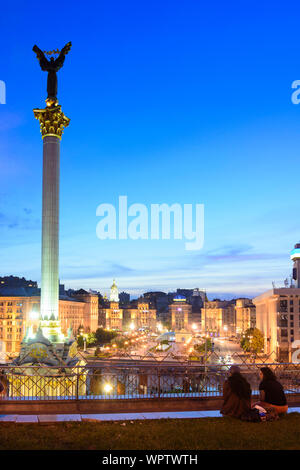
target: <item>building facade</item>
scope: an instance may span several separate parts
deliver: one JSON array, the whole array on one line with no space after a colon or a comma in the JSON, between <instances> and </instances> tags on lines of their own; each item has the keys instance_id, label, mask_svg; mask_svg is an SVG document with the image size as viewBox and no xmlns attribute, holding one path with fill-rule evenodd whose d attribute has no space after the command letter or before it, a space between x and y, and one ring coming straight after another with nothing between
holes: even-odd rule
<instances>
[{"instance_id":1,"label":"building facade","mask_svg":"<svg viewBox=\"0 0 300 470\"><path fill-rule=\"evenodd\" d=\"M77 291L73 294L75 300L83 302L84 306L84 310L83 327L86 332L95 332L98 327L98 294L91 293L82 289ZM72 308L75 309L75 307Z\"/></svg>"},{"instance_id":2,"label":"building facade","mask_svg":"<svg viewBox=\"0 0 300 470\"><path fill-rule=\"evenodd\" d=\"M236 329L236 333L238 337L242 336L245 331L250 328L256 328L256 309L251 299L245 298L240 299L236 299L235 306L235 315Z\"/></svg>"},{"instance_id":3,"label":"building facade","mask_svg":"<svg viewBox=\"0 0 300 470\"><path fill-rule=\"evenodd\" d=\"M192 305L188 304L186 299L183 295L177 294L179 295L174 296L173 301L169 306L169 308L171 319L172 330L176 332L184 331L188 331L192 329L191 319L192 309Z\"/></svg>"},{"instance_id":4,"label":"building facade","mask_svg":"<svg viewBox=\"0 0 300 470\"><path fill-rule=\"evenodd\" d=\"M40 306L40 296L37 289L19 288L0 288L0 353L10 353L14 354L19 352L21 342L28 328L33 334L37 329L39 324ZM86 292L87 296L82 294L82 298L70 297L66 295L62 295L59 300L59 319L61 323L61 329L64 334L67 334L69 328L73 328L74 336L78 333L79 327L82 327L85 332L94 331L98 328L98 302L95 302L94 296Z\"/></svg>"},{"instance_id":5,"label":"building facade","mask_svg":"<svg viewBox=\"0 0 300 470\"><path fill-rule=\"evenodd\" d=\"M256 309L256 327L263 333L264 339L264 350L265 354L270 355L273 360L285 361L289 362L293 351L292 344L295 341L300 339L300 288L293 287L289 288L274 288L253 299Z\"/></svg>"},{"instance_id":6,"label":"building facade","mask_svg":"<svg viewBox=\"0 0 300 470\"><path fill-rule=\"evenodd\" d=\"M205 301L202 309L201 316L202 331L208 333L215 335L222 336L228 336L235 335L235 306L233 302L229 301L216 300L210 301Z\"/></svg>"},{"instance_id":7,"label":"building facade","mask_svg":"<svg viewBox=\"0 0 300 470\"><path fill-rule=\"evenodd\" d=\"M64 298L59 300L59 317L61 324L61 329L64 335L68 334L68 330L71 326L75 337L79 333L79 329L83 328L84 331L89 332L90 321L86 325L86 302L82 301Z\"/></svg>"},{"instance_id":8,"label":"building facade","mask_svg":"<svg viewBox=\"0 0 300 470\"><path fill-rule=\"evenodd\" d=\"M152 330L156 329L156 309L151 307L147 300L142 298L138 300L136 308L126 309L128 313L127 317L130 322L130 328L138 329L141 328Z\"/></svg>"},{"instance_id":9,"label":"building facade","mask_svg":"<svg viewBox=\"0 0 300 470\"><path fill-rule=\"evenodd\" d=\"M19 353L21 340L25 334L26 328L33 319L38 316L39 308L39 297L8 296L0 296L0 329L1 353Z\"/></svg>"},{"instance_id":10,"label":"building facade","mask_svg":"<svg viewBox=\"0 0 300 470\"><path fill-rule=\"evenodd\" d=\"M119 304L119 300L118 289L114 280L110 290L110 298L108 302L105 296L104 299L104 306L99 309L99 318L105 318L105 327L109 329L117 330L118 331L122 331L123 327L123 309L120 308Z\"/></svg>"}]
</instances>

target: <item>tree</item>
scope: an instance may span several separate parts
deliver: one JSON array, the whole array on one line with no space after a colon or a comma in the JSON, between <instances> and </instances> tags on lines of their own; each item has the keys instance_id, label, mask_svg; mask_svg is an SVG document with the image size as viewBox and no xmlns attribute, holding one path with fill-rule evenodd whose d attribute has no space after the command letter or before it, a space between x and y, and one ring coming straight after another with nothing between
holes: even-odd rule
<instances>
[{"instance_id":1,"label":"tree","mask_svg":"<svg viewBox=\"0 0 300 470\"><path fill-rule=\"evenodd\" d=\"M98 328L95 333L96 340L97 344L103 345L104 344L108 343L114 338L118 335L117 334L115 331L106 330L102 328Z\"/></svg>"},{"instance_id":2,"label":"tree","mask_svg":"<svg viewBox=\"0 0 300 470\"><path fill-rule=\"evenodd\" d=\"M92 346L96 344L97 343L97 339L95 333L89 333L87 336L87 346Z\"/></svg>"},{"instance_id":3,"label":"tree","mask_svg":"<svg viewBox=\"0 0 300 470\"><path fill-rule=\"evenodd\" d=\"M84 346L84 337L81 335L77 337L77 345L79 348L83 348Z\"/></svg>"},{"instance_id":4,"label":"tree","mask_svg":"<svg viewBox=\"0 0 300 470\"><path fill-rule=\"evenodd\" d=\"M127 339L126 341L126 338L121 336L118 336L118 337L114 339L113 343L116 344L119 349L127 349L129 347L129 343Z\"/></svg>"},{"instance_id":5,"label":"tree","mask_svg":"<svg viewBox=\"0 0 300 470\"><path fill-rule=\"evenodd\" d=\"M97 341L96 337L94 333L90 333L86 335L85 336L81 335L77 337L77 344L79 348L84 348L84 343L86 340L86 346L91 346L95 345Z\"/></svg>"},{"instance_id":6,"label":"tree","mask_svg":"<svg viewBox=\"0 0 300 470\"><path fill-rule=\"evenodd\" d=\"M256 354L262 352L264 345L264 339L263 335L259 329L255 328L250 328L245 331L240 343L242 349L246 352L250 352Z\"/></svg>"},{"instance_id":7,"label":"tree","mask_svg":"<svg viewBox=\"0 0 300 470\"><path fill-rule=\"evenodd\" d=\"M194 349L198 352L200 353L205 352L205 342L201 343L203 344L198 344L194 346ZM211 351L212 347L212 342L210 338L208 338L207 340L206 338L207 350L207 351Z\"/></svg>"}]
</instances>

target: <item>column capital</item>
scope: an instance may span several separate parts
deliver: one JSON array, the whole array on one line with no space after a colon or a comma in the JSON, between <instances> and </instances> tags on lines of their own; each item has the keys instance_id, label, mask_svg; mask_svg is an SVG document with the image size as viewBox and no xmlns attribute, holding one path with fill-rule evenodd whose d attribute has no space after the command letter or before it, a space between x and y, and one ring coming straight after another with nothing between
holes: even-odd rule
<instances>
[{"instance_id":1,"label":"column capital","mask_svg":"<svg viewBox=\"0 0 300 470\"><path fill-rule=\"evenodd\" d=\"M61 140L62 135L64 130L70 124L70 119L65 116L61 109L61 105L57 105L55 106L48 107L41 109L33 109L34 117L39 120L41 133L43 138L47 136L53 136L57 137Z\"/></svg>"}]
</instances>

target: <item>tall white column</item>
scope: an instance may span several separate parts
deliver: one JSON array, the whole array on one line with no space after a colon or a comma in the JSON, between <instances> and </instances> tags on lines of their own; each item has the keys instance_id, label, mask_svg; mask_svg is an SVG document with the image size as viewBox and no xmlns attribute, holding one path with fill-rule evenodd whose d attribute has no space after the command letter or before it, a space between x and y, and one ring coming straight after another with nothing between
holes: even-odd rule
<instances>
[{"instance_id":1,"label":"tall white column","mask_svg":"<svg viewBox=\"0 0 300 470\"><path fill-rule=\"evenodd\" d=\"M59 343L64 339L60 329L59 312L58 308L59 306L59 190L60 168L60 142L64 129L69 125L70 119L65 116L61 109L61 105L52 105L42 109L34 109L35 118L39 120L40 124L40 128L43 140L43 195L42 218L42 265L41 298L40 326L44 335L54 343Z\"/></svg>"},{"instance_id":2,"label":"tall white column","mask_svg":"<svg viewBox=\"0 0 300 470\"><path fill-rule=\"evenodd\" d=\"M42 252L41 307L41 320L58 320L59 281L59 184L60 162L60 141L59 137L52 135L46 135L43 139L43 194L42 217Z\"/></svg>"}]
</instances>

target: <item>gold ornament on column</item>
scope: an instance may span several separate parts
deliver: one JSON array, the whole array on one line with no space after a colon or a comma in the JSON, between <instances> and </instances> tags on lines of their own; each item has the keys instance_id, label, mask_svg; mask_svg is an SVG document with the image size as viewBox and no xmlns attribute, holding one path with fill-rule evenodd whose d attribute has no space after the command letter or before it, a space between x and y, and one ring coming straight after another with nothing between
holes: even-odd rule
<instances>
[{"instance_id":1,"label":"gold ornament on column","mask_svg":"<svg viewBox=\"0 0 300 470\"><path fill-rule=\"evenodd\" d=\"M33 110L35 118L39 120L40 124L40 130L43 138L46 136L55 136L61 139L64 129L69 126L70 120L69 118L65 116L61 109L60 104L55 106L47 107L43 109L35 109Z\"/></svg>"}]
</instances>

